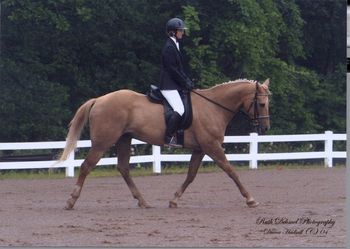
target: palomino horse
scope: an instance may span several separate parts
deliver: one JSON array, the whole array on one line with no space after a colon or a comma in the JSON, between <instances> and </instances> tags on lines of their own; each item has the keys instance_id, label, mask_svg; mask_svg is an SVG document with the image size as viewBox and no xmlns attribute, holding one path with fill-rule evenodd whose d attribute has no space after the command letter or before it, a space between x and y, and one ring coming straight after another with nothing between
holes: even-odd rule
<instances>
[{"instance_id":1,"label":"palomino horse","mask_svg":"<svg viewBox=\"0 0 350 249\"><path fill-rule=\"evenodd\" d=\"M92 145L80 169L80 173L71 197L67 200L66 209L72 209L80 195L86 177L95 166L107 149L116 144L117 151L118 169L126 182L134 198L138 200L138 205L143 208L150 207L144 199L129 174L129 164L131 139L135 138L151 144L162 146L164 142L165 123L162 105L151 103L145 95L129 90L119 90L94 99L90 99L79 108L70 124L66 146L59 160L64 161L75 148L81 132L88 119L90 124L90 136ZM233 166L228 162L222 147L226 127L237 111L241 110L247 114L258 127L259 133L264 133L270 128L269 113L269 78L262 84L254 81L240 80L221 84L205 90L195 90L191 93L193 109L193 123L184 133L184 147L193 150L186 179L176 192L174 197L170 202L169 207L177 207L177 203L187 187L194 179L204 155L211 157L219 167L223 169L236 184L249 207L255 207L259 204L246 189L241 182Z\"/></svg>"}]
</instances>

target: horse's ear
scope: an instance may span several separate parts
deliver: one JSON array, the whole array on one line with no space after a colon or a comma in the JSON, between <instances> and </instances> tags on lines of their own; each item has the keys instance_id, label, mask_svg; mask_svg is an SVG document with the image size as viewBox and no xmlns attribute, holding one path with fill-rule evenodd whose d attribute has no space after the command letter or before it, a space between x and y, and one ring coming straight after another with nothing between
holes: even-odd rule
<instances>
[{"instance_id":1,"label":"horse's ear","mask_svg":"<svg viewBox=\"0 0 350 249\"><path fill-rule=\"evenodd\" d=\"M263 84L263 85L267 85L265 86L269 87L270 79L269 78L265 80Z\"/></svg>"}]
</instances>

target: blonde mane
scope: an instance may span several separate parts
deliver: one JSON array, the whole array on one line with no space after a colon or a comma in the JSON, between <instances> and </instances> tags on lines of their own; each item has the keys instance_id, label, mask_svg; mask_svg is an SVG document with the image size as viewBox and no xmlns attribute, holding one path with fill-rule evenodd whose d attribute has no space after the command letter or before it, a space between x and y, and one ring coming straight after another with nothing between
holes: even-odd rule
<instances>
[{"instance_id":1,"label":"blonde mane","mask_svg":"<svg viewBox=\"0 0 350 249\"><path fill-rule=\"evenodd\" d=\"M217 84L212 87L211 88L211 89L214 88L221 86L234 84L241 83L245 83L254 84L259 83L259 82L255 80L243 79L237 79L232 81L230 81L219 84Z\"/></svg>"}]
</instances>

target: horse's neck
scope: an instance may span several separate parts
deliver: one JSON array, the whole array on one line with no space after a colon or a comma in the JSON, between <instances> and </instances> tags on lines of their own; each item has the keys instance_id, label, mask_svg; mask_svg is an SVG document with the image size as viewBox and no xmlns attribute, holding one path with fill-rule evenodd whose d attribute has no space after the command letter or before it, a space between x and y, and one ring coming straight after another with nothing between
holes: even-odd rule
<instances>
[{"instance_id":1,"label":"horse's neck","mask_svg":"<svg viewBox=\"0 0 350 249\"><path fill-rule=\"evenodd\" d=\"M208 97L212 99L218 103L228 108L234 112L237 112L241 106L243 102L243 101L247 96L248 95L253 92L253 87L251 83L243 82L240 82L236 83L228 83L220 85L217 86L207 90Z\"/></svg>"}]
</instances>

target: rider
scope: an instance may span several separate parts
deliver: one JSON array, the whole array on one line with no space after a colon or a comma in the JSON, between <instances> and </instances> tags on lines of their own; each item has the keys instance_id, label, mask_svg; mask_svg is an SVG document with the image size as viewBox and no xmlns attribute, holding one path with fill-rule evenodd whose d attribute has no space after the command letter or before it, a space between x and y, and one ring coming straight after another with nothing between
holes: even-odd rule
<instances>
[{"instance_id":1,"label":"rider","mask_svg":"<svg viewBox=\"0 0 350 249\"><path fill-rule=\"evenodd\" d=\"M178 18L171 18L166 24L166 33L168 38L162 51L162 65L160 79L160 89L162 94L173 109L173 112L169 120L165 135L165 146L177 147L179 146L174 135L178 128L181 121L181 118L184 113L184 106L178 91L186 89L191 90L193 87L193 83L185 73L183 69L181 51L180 52L179 42L184 34L186 29L184 22Z\"/></svg>"}]
</instances>

